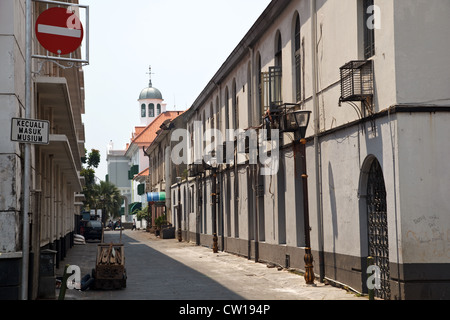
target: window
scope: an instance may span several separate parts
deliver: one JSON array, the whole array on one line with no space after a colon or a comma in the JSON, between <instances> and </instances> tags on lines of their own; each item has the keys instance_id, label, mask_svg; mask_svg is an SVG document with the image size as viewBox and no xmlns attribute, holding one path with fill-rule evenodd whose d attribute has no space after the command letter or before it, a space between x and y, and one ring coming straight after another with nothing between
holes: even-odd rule
<instances>
[{"instance_id":1,"label":"window","mask_svg":"<svg viewBox=\"0 0 450 320\"><path fill-rule=\"evenodd\" d=\"M211 121L210 125L210 129L214 129L215 127L215 120L214 118L215 116L213 108L213 104L211 101L210 106L210 117Z\"/></svg>"},{"instance_id":2,"label":"window","mask_svg":"<svg viewBox=\"0 0 450 320\"><path fill-rule=\"evenodd\" d=\"M270 67L268 72L261 72L261 79L262 82L261 87L261 102L262 110L263 114L270 108L278 106L283 103L282 98L282 72L280 66L276 66Z\"/></svg>"},{"instance_id":3,"label":"window","mask_svg":"<svg viewBox=\"0 0 450 320\"><path fill-rule=\"evenodd\" d=\"M236 97L236 101L235 105L236 103L235 110L235 117L236 129L237 129L241 128L238 126L240 126L239 121L239 97Z\"/></svg>"},{"instance_id":4,"label":"window","mask_svg":"<svg viewBox=\"0 0 450 320\"><path fill-rule=\"evenodd\" d=\"M147 105L143 104L141 106L141 117L144 117L142 118L146 117L146 106Z\"/></svg>"},{"instance_id":5,"label":"window","mask_svg":"<svg viewBox=\"0 0 450 320\"><path fill-rule=\"evenodd\" d=\"M282 67L282 46L281 35L279 31L278 30L276 38L275 51L275 66L280 67Z\"/></svg>"},{"instance_id":6,"label":"window","mask_svg":"<svg viewBox=\"0 0 450 320\"><path fill-rule=\"evenodd\" d=\"M229 115L229 96L228 87L226 87L225 92L225 129L229 129L230 127L229 120L230 122Z\"/></svg>"},{"instance_id":7,"label":"window","mask_svg":"<svg viewBox=\"0 0 450 320\"><path fill-rule=\"evenodd\" d=\"M157 115L156 113L157 116L161 114L161 106L159 103L157 106Z\"/></svg>"},{"instance_id":8,"label":"window","mask_svg":"<svg viewBox=\"0 0 450 320\"><path fill-rule=\"evenodd\" d=\"M375 36L374 5L374 0L363 0L363 19L364 41L364 58L367 59L375 55Z\"/></svg>"},{"instance_id":9,"label":"window","mask_svg":"<svg viewBox=\"0 0 450 320\"><path fill-rule=\"evenodd\" d=\"M298 14L297 12L296 21L295 19L294 38L294 56L295 62L294 60L295 76L295 86L296 98L297 102L301 100L301 46L300 23L300 19Z\"/></svg>"},{"instance_id":10,"label":"window","mask_svg":"<svg viewBox=\"0 0 450 320\"><path fill-rule=\"evenodd\" d=\"M231 127L233 129L237 129L239 125L238 121L237 102L237 94L236 81L234 78L232 86L232 109L233 119L232 117L233 123Z\"/></svg>"},{"instance_id":11,"label":"window","mask_svg":"<svg viewBox=\"0 0 450 320\"><path fill-rule=\"evenodd\" d=\"M153 103L149 105L149 112L148 117L154 117L155 115L155 108Z\"/></svg>"},{"instance_id":12,"label":"window","mask_svg":"<svg viewBox=\"0 0 450 320\"><path fill-rule=\"evenodd\" d=\"M205 136L206 124L206 115L205 110L203 110L202 115L201 122L202 120L202 126L201 133L202 131L201 137L203 142L202 147L203 145L203 151L204 153L206 146ZM204 155L202 152L202 158Z\"/></svg>"},{"instance_id":13,"label":"window","mask_svg":"<svg viewBox=\"0 0 450 320\"><path fill-rule=\"evenodd\" d=\"M254 124L253 123L254 121L253 116L252 89L252 81L251 68L251 64L249 61L247 68L247 112L248 122L247 126L249 127Z\"/></svg>"},{"instance_id":14,"label":"window","mask_svg":"<svg viewBox=\"0 0 450 320\"><path fill-rule=\"evenodd\" d=\"M257 109L256 115L259 123L265 111L264 109L263 98L263 89L262 72L261 57L259 53L258 52L257 59L257 82L259 93L257 97L258 98Z\"/></svg>"}]
</instances>

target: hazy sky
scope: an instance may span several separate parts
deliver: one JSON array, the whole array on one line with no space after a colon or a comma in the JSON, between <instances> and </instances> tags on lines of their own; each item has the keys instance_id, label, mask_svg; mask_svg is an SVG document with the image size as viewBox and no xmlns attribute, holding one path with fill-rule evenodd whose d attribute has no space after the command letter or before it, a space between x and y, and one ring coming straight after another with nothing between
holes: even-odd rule
<instances>
[{"instance_id":1,"label":"hazy sky","mask_svg":"<svg viewBox=\"0 0 450 320\"><path fill-rule=\"evenodd\" d=\"M86 112L83 118L86 134L86 147L89 152L93 147L101 152L101 163L95 174L103 181L107 172L106 165L106 148L111 139L114 144L114 149L123 149L130 140L134 127L140 124L140 108L137 100L142 89L148 86L149 79L148 68L152 65L152 85L161 91L168 110L184 110L188 109L270 2L270 0L146 0L121 1L113 0L80 0L82 4L90 6L90 65L84 67L86 99Z\"/></svg>"}]
</instances>

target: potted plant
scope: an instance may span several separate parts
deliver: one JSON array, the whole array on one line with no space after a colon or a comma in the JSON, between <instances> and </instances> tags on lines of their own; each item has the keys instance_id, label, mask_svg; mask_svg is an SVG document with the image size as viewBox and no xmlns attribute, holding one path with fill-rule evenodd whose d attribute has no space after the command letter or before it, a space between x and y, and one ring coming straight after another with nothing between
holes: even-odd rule
<instances>
[{"instance_id":1,"label":"potted plant","mask_svg":"<svg viewBox=\"0 0 450 320\"><path fill-rule=\"evenodd\" d=\"M167 222L166 215L164 214L155 219L156 231L156 236L159 236L160 234L160 232L163 226L167 225Z\"/></svg>"}]
</instances>

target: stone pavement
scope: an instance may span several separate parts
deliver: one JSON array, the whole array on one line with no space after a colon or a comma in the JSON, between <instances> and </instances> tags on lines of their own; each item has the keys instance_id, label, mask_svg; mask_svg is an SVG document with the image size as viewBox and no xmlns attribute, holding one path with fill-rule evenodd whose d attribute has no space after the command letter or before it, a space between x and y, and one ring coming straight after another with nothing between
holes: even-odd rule
<instances>
[{"instance_id":1,"label":"stone pavement","mask_svg":"<svg viewBox=\"0 0 450 320\"><path fill-rule=\"evenodd\" d=\"M307 286L302 276L284 269L270 268L265 264L224 252L214 254L211 249L184 242L179 243L176 239L162 240L147 232L126 230L122 235L122 241L125 246L126 267L128 276L126 289L107 291L90 290L83 292L67 289L66 300L206 300L358 300L367 301L368 299L342 289L316 282L315 286ZM83 275L90 273L95 266L95 259L98 242L89 242L85 245L77 245L69 251L67 256L57 271L57 276L62 276L64 265L71 264L80 266ZM105 232L105 243L118 243L120 232L116 231Z\"/></svg>"}]
</instances>

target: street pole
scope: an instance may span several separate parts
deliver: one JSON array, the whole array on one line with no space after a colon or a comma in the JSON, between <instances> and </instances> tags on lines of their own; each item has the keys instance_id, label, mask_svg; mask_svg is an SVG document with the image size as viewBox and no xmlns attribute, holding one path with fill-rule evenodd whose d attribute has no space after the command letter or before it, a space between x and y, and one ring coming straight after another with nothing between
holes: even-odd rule
<instances>
[{"instance_id":1,"label":"street pole","mask_svg":"<svg viewBox=\"0 0 450 320\"><path fill-rule=\"evenodd\" d=\"M212 184L212 216L213 222L212 220L213 226L213 253L218 253L218 243L217 230L216 203L216 198L217 194L216 187L216 168L212 167L212 175L213 179Z\"/></svg>"},{"instance_id":2,"label":"street pole","mask_svg":"<svg viewBox=\"0 0 450 320\"><path fill-rule=\"evenodd\" d=\"M181 190L180 185L181 187L181 181L180 183L181 178L177 178L178 180L178 204L177 208L178 232L178 241L181 242L182 242L182 238L181 223Z\"/></svg>"},{"instance_id":3,"label":"street pole","mask_svg":"<svg viewBox=\"0 0 450 320\"><path fill-rule=\"evenodd\" d=\"M311 252L310 233L309 209L308 200L308 177L306 169L306 139L300 139L301 147L302 170L303 192L304 216L305 240L305 254L304 258L305 266L305 273L304 277L307 285L314 285L314 281L315 277L313 269L313 257Z\"/></svg>"},{"instance_id":4,"label":"street pole","mask_svg":"<svg viewBox=\"0 0 450 320\"><path fill-rule=\"evenodd\" d=\"M24 162L23 185L23 205L22 209L23 215L23 230L22 253L22 267L21 300L28 300L28 285L29 263L29 218L30 196L31 162L31 144L27 143L24 146ZM32 0L26 0L26 24L25 65L25 118L30 119L31 117L31 87L32 83L31 74L32 50Z\"/></svg>"}]
</instances>

